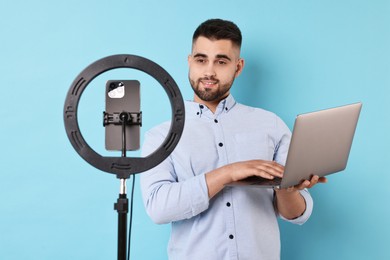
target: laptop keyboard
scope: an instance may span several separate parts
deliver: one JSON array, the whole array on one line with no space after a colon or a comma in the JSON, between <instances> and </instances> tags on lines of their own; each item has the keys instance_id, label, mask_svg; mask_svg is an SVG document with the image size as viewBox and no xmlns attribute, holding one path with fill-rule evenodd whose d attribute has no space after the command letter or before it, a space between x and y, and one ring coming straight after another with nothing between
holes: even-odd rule
<instances>
[{"instance_id":1,"label":"laptop keyboard","mask_svg":"<svg viewBox=\"0 0 390 260\"><path fill-rule=\"evenodd\" d=\"M256 176L251 176L249 177L244 179L239 182L244 182L250 185L259 185L272 186L279 185L281 182L282 178L278 177L274 177L274 179L268 179Z\"/></svg>"}]
</instances>

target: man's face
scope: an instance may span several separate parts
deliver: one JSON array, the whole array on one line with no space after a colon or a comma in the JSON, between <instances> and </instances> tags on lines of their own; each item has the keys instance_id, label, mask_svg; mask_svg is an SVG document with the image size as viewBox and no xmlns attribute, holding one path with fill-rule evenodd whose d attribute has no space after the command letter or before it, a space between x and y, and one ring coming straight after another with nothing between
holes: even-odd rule
<instances>
[{"instance_id":1,"label":"man's face","mask_svg":"<svg viewBox=\"0 0 390 260\"><path fill-rule=\"evenodd\" d=\"M190 83L195 93L195 101L201 101L213 104L217 103L222 99L229 95L229 92L235 78L241 73L243 66L243 60L239 58L240 52L238 47L233 45L230 40L211 40L201 36L193 43L192 52L188 57L189 71L189 77Z\"/></svg>"}]
</instances>

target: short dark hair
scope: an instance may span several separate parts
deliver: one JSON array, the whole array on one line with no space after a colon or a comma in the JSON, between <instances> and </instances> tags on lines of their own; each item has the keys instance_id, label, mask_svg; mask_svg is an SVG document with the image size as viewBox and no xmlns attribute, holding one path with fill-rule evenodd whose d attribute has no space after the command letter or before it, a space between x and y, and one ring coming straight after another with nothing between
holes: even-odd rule
<instances>
[{"instance_id":1,"label":"short dark hair","mask_svg":"<svg viewBox=\"0 0 390 260\"><path fill-rule=\"evenodd\" d=\"M240 30L237 25L230 21L219 19L209 19L204 22L198 26L193 35L192 42L194 43L198 37L202 36L212 40L231 40L233 44L240 48L242 41L242 35Z\"/></svg>"}]
</instances>

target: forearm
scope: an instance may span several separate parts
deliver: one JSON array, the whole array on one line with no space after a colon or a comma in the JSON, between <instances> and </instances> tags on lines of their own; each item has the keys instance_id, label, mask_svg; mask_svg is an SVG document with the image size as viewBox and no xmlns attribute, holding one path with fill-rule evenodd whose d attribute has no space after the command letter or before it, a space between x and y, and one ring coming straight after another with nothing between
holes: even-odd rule
<instances>
[{"instance_id":1,"label":"forearm","mask_svg":"<svg viewBox=\"0 0 390 260\"><path fill-rule=\"evenodd\" d=\"M306 208L306 203L304 198L298 190L290 191L285 190L287 189L283 189L281 190L277 190L275 191L276 195L276 206L279 213L280 214L287 219L294 219L299 217L305 212Z\"/></svg>"},{"instance_id":2,"label":"forearm","mask_svg":"<svg viewBox=\"0 0 390 260\"><path fill-rule=\"evenodd\" d=\"M208 194L209 198L213 197L223 189L225 185L232 182L233 181L229 172L231 167L230 165L226 165L226 166L216 169L208 173L206 173L206 182L208 190Z\"/></svg>"}]
</instances>

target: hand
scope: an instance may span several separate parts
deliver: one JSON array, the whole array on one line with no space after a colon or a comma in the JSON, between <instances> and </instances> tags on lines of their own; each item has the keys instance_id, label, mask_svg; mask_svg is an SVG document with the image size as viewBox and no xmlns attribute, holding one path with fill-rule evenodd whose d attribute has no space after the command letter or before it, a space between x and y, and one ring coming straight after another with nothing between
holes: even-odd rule
<instances>
[{"instance_id":1,"label":"hand","mask_svg":"<svg viewBox=\"0 0 390 260\"><path fill-rule=\"evenodd\" d=\"M320 177L316 175L313 175L310 180L305 180L300 183L300 184L284 189L288 192L297 191L302 190L306 188L311 188L317 184L318 183L325 183L327 182L327 178L325 177Z\"/></svg>"},{"instance_id":2,"label":"hand","mask_svg":"<svg viewBox=\"0 0 390 260\"><path fill-rule=\"evenodd\" d=\"M267 179L273 179L274 177L278 177L282 178L284 170L284 166L272 161L258 160L249 160L251 161L246 161L234 163L226 166L230 168L230 174L232 181L236 181L244 179L251 176L256 176L261 177Z\"/></svg>"},{"instance_id":3,"label":"hand","mask_svg":"<svg viewBox=\"0 0 390 260\"><path fill-rule=\"evenodd\" d=\"M208 189L209 198L212 198L214 196L224 188L226 184L244 179L251 176L257 176L262 177L268 179L272 179L275 177L283 177L284 167L276 162L259 160L253 160L249 161L238 162L234 163L223 166L205 174L206 178L206 182Z\"/></svg>"}]
</instances>

